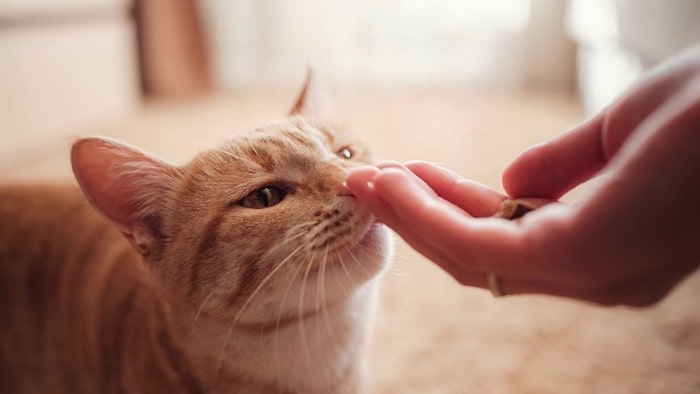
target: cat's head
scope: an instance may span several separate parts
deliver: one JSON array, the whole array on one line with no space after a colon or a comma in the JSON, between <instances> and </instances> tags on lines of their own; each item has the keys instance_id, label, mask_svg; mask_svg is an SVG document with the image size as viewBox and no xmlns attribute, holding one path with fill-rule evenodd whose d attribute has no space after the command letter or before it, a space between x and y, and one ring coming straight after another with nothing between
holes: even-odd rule
<instances>
[{"instance_id":1,"label":"cat's head","mask_svg":"<svg viewBox=\"0 0 700 394\"><path fill-rule=\"evenodd\" d=\"M72 151L73 170L83 192L96 209L113 222L145 259L148 266L165 285L178 292L206 313L253 322L310 312L341 302L377 275L386 264L388 245L386 230L342 185L348 169L371 161L367 148L347 134L331 127L312 115L319 103L310 77L290 115L283 120L230 140L221 146L201 153L184 166L173 166L133 148L106 139L89 138L76 141Z\"/></svg>"}]
</instances>

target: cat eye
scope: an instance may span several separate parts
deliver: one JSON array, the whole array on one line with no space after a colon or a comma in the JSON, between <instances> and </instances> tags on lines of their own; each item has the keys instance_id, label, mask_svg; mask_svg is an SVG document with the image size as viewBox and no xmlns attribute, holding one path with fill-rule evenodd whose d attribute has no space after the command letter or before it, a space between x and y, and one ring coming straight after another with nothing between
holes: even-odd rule
<instances>
[{"instance_id":1,"label":"cat eye","mask_svg":"<svg viewBox=\"0 0 700 394\"><path fill-rule=\"evenodd\" d=\"M278 187L274 186L265 186L250 193L238 202L239 205L249 208L260 209L271 207L281 202L284 198L286 194L285 191Z\"/></svg>"},{"instance_id":2,"label":"cat eye","mask_svg":"<svg viewBox=\"0 0 700 394\"><path fill-rule=\"evenodd\" d=\"M344 147L339 150L336 153L338 156L344 159L350 159L353 157L353 153L351 149L347 147Z\"/></svg>"}]
</instances>

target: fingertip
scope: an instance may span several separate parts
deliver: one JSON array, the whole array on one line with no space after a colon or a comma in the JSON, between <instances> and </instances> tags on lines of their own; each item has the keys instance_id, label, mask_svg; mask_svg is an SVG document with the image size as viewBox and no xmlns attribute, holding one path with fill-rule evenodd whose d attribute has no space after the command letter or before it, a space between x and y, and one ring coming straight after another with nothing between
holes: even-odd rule
<instances>
[{"instance_id":1,"label":"fingertip","mask_svg":"<svg viewBox=\"0 0 700 394\"><path fill-rule=\"evenodd\" d=\"M428 164L433 164L429 162L424 160L411 160L404 163L407 166L417 165Z\"/></svg>"},{"instance_id":2,"label":"fingertip","mask_svg":"<svg viewBox=\"0 0 700 394\"><path fill-rule=\"evenodd\" d=\"M345 182L346 187L352 192L356 193L363 190L368 188L368 185L379 171L379 169L375 167L371 166L359 166L351 169L346 177Z\"/></svg>"},{"instance_id":3,"label":"fingertip","mask_svg":"<svg viewBox=\"0 0 700 394\"><path fill-rule=\"evenodd\" d=\"M508 166L504 171L502 175L502 185L508 196L515 197L528 196L534 191L528 190L528 186L534 182L532 178L538 170L533 167L544 167L540 159L543 155L539 152L542 148L543 144L539 144L526 149L520 153Z\"/></svg>"},{"instance_id":4,"label":"fingertip","mask_svg":"<svg viewBox=\"0 0 700 394\"><path fill-rule=\"evenodd\" d=\"M360 166L352 169L346 178L345 183L347 187L353 194L357 200L374 214L379 221L393 228L400 227L400 223L393 212L391 208L383 198L383 196L375 190L375 180L383 170L373 166ZM394 171L400 171L395 168Z\"/></svg>"},{"instance_id":5,"label":"fingertip","mask_svg":"<svg viewBox=\"0 0 700 394\"><path fill-rule=\"evenodd\" d=\"M573 165L558 157L558 153L552 149L552 142L549 141L532 146L521 153L515 159L504 171L502 175L502 186L507 195L512 198L530 197L556 200L575 185L579 176L567 169ZM576 159L571 155L568 159L575 163Z\"/></svg>"},{"instance_id":6,"label":"fingertip","mask_svg":"<svg viewBox=\"0 0 700 394\"><path fill-rule=\"evenodd\" d=\"M378 167L371 165L358 165L360 166L353 167L349 169L349 174L360 173L371 172L375 171L374 172L378 171Z\"/></svg>"},{"instance_id":7,"label":"fingertip","mask_svg":"<svg viewBox=\"0 0 700 394\"><path fill-rule=\"evenodd\" d=\"M406 163L405 164L406 168L421 179L425 179L425 174L431 173L435 170L435 165L431 163L423 161L411 161Z\"/></svg>"},{"instance_id":8,"label":"fingertip","mask_svg":"<svg viewBox=\"0 0 700 394\"><path fill-rule=\"evenodd\" d=\"M461 178L458 174L453 171L434 163L423 161L414 161L406 163L406 167L414 174L424 181L429 182L437 178L443 178L448 179L451 181Z\"/></svg>"},{"instance_id":9,"label":"fingertip","mask_svg":"<svg viewBox=\"0 0 700 394\"><path fill-rule=\"evenodd\" d=\"M381 161L376 164L376 167L381 169L388 168L405 168L405 166L401 163L397 161L389 160L383 160L385 161Z\"/></svg>"},{"instance_id":10,"label":"fingertip","mask_svg":"<svg viewBox=\"0 0 700 394\"><path fill-rule=\"evenodd\" d=\"M418 199L436 196L435 192L424 182L413 173L404 169L389 167L380 170L371 181L373 185L374 191L388 201L392 201L397 198L405 198Z\"/></svg>"},{"instance_id":11,"label":"fingertip","mask_svg":"<svg viewBox=\"0 0 700 394\"><path fill-rule=\"evenodd\" d=\"M529 148L516 157L504 172L502 179L503 187L512 198L525 197L536 197L550 199L557 199L570 190L595 175L606 164L607 160L602 149L603 144L602 135L604 116L600 115L559 136Z\"/></svg>"},{"instance_id":12,"label":"fingertip","mask_svg":"<svg viewBox=\"0 0 700 394\"><path fill-rule=\"evenodd\" d=\"M393 167L386 167L383 168L375 174L372 180L375 189L384 189L412 182L411 181L411 178L407 172L399 168Z\"/></svg>"},{"instance_id":13,"label":"fingertip","mask_svg":"<svg viewBox=\"0 0 700 394\"><path fill-rule=\"evenodd\" d=\"M349 168L348 177L364 176L367 174L373 174L379 171L377 167L369 165L362 165L360 166L354 167L350 169Z\"/></svg>"},{"instance_id":14,"label":"fingertip","mask_svg":"<svg viewBox=\"0 0 700 394\"><path fill-rule=\"evenodd\" d=\"M434 168L436 165L432 163L426 161L418 160L414 160L404 163L405 166L411 170L417 169Z\"/></svg>"},{"instance_id":15,"label":"fingertip","mask_svg":"<svg viewBox=\"0 0 700 394\"><path fill-rule=\"evenodd\" d=\"M400 174L400 179L395 179L391 187L395 187L405 182L417 185L426 192L432 195L436 194L427 183L406 166L404 164L396 162L384 162L381 166L379 171L375 178L379 177L385 174L388 174L390 179L396 176L395 174Z\"/></svg>"}]
</instances>

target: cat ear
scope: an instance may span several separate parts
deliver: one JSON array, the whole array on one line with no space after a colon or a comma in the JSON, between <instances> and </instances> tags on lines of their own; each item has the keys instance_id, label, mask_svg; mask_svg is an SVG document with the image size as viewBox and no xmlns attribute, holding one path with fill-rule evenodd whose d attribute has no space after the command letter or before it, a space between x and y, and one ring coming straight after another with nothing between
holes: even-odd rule
<instances>
[{"instance_id":1,"label":"cat ear","mask_svg":"<svg viewBox=\"0 0 700 394\"><path fill-rule=\"evenodd\" d=\"M147 253L155 241L163 237L160 227L161 203L165 194L172 184L176 171L175 167L166 164L135 149L106 139L96 138L86 138L78 141L72 146L71 157L73 172L85 196L96 209L113 222L139 252L143 254Z\"/></svg>"},{"instance_id":2,"label":"cat ear","mask_svg":"<svg viewBox=\"0 0 700 394\"><path fill-rule=\"evenodd\" d=\"M328 118L330 110L330 105L327 99L324 95L315 76L315 72L310 67L307 72L307 76L303 87L290 112L290 115L300 115L307 118L324 120Z\"/></svg>"}]
</instances>

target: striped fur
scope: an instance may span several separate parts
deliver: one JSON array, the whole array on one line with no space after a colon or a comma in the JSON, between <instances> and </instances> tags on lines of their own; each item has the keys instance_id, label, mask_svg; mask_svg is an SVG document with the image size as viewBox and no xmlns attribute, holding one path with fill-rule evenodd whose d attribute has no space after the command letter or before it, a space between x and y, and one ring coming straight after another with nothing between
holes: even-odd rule
<instances>
[{"instance_id":1,"label":"striped fur","mask_svg":"<svg viewBox=\"0 0 700 394\"><path fill-rule=\"evenodd\" d=\"M0 392L17 393L181 393L355 393L362 390L362 354L378 277L389 253L386 230L351 196L344 195L341 184L349 167L371 160L365 148L352 138L312 121L298 101L293 116L230 141L220 147L202 153L182 167L172 166L115 141L92 138L75 143L72 164L83 193L76 186L0 186ZM263 209L247 208L236 203L253 191L267 185L281 186L288 192L279 204ZM347 146L354 154L350 161L335 154Z\"/></svg>"}]
</instances>

